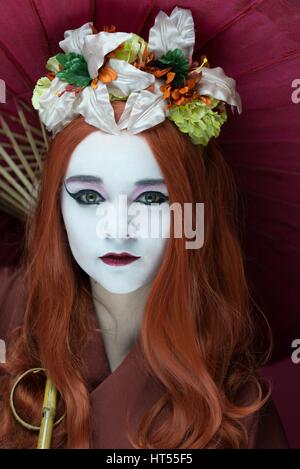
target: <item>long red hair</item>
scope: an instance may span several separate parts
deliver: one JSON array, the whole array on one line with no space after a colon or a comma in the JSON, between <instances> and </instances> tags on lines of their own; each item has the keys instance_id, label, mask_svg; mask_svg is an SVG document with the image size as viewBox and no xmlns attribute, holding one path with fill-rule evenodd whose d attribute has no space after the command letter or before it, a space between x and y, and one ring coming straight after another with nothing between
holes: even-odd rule
<instances>
[{"instance_id":1,"label":"long red hair","mask_svg":"<svg viewBox=\"0 0 300 469\"><path fill-rule=\"evenodd\" d=\"M259 374L260 363L253 347L256 332L252 314L253 310L251 296L245 275L242 254L237 233L237 194L231 173L216 142L212 140L203 152L187 136L179 131L167 118L163 123L143 132L164 176L168 189L170 203L201 202L205 203L204 246L200 249L185 249L185 238L170 237L164 258L146 303L141 330L141 340L146 361L152 373L165 386L165 393L143 417L136 435L128 428L128 437L135 448L238 448L247 446L248 436L246 420L264 404L269 396ZM8 448L36 448L37 435L16 423L9 406L9 395L15 378L29 368L42 367L46 369L62 397L58 404L58 415L66 409L66 418L53 430L52 447L90 448L90 413L89 394L83 377L84 363L80 353L90 327L86 312L92 303L88 276L79 268L71 254L60 210L59 193L71 154L77 145L95 129L78 116L52 140L44 165L37 207L26 223L26 246L23 260L27 293L23 325L13 331L8 344L7 363L1 365L0 446ZM18 387L16 402L19 412L29 420L39 424L45 382L35 374L35 378ZM121 105L113 102L117 120ZM171 235L174 221L171 217Z\"/></svg>"}]
</instances>

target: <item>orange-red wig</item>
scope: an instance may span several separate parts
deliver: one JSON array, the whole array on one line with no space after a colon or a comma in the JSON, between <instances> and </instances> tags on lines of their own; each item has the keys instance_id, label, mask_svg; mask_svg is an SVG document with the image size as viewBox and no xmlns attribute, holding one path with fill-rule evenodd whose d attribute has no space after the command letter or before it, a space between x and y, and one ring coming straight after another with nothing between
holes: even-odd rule
<instances>
[{"instance_id":1,"label":"orange-red wig","mask_svg":"<svg viewBox=\"0 0 300 469\"><path fill-rule=\"evenodd\" d=\"M211 141L203 152L167 119L162 123L143 132L164 176L168 189L170 203L205 202L205 231L204 246L200 249L185 249L185 238L170 237L164 258L146 303L141 330L141 336L144 354L150 370L165 387L166 392L142 419L138 433L134 436L128 428L130 441L137 448L231 448L247 447L248 434L245 421L265 403L264 387L258 372L260 364L252 349L255 329L252 317L252 302L245 275L242 255L237 233L237 202L236 191L230 171L215 141ZM66 126L52 141L44 164L37 207L32 216L28 217L24 258L26 273L27 300L24 316L24 324L13 333L8 347L8 362L1 365L0 446L8 448L36 448L37 436L16 423L9 406L9 393L16 376L30 368L42 366L47 369L62 398L57 409L59 414L66 408L67 416L53 432L52 447L90 448L89 419L90 415L89 394L83 378L83 362L80 351L90 326L86 313L92 301L88 278L75 262L70 250L60 210L59 194L70 157L76 146L95 129L79 117ZM34 381L20 386L16 396L16 404L21 414L39 425L44 387L44 381L35 375ZM117 121L122 109L121 103L113 103ZM171 235L174 222L171 218Z\"/></svg>"}]
</instances>

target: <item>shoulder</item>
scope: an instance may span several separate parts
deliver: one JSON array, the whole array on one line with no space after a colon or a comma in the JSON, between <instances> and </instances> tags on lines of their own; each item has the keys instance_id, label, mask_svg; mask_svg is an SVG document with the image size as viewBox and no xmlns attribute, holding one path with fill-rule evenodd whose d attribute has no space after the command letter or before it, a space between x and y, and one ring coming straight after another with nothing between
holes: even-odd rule
<instances>
[{"instance_id":1,"label":"shoulder","mask_svg":"<svg viewBox=\"0 0 300 469\"><path fill-rule=\"evenodd\" d=\"M9 267L0 267L0 339L5 340L11 330L18 326L22 322L24 309L25 289L24 276L24 272L23 268L17 268L9 266Z\"/></svg>"},{"instance_id":2,"label":"shoulder","mask_svg":"<svg viewBox=\"0 0 300 469\"><path fill-rule=\"evenodd\" d=\"M264 405L257 411L247 418L247 424L249 440L248 448L259 449L263 448L268 449L280 449L289 448L289 444L277 409L271 395L270 395ZM260 382L262 394L263 396L267 396L269 386L260 374ZM257 388L255 392L255 387L254 385L250 391L251 386L249 386L248 396L251 395L251 402L255 401L257 397Z\"/></svg>"},{"instance_id":3,"label":"shoulder","mask_svg":"<svg viewBox=\"0 0 300 469\"><path fill-rule=\"evenodd\" d=\"M289 448L289 445L281 419L271 395L269 397L261 408L253 413L244 418L244 422L245 428L248 434L248 441L247 448L252 449L282 449ZM237 403L243 407L251 405L256 401L259 396L264 397L269 395L269 385L259 370L258 372L256 381L252 379L242 385L239 391Z\"/></svg>"},{"instance_id":4,"label":"shoulder","mask_svg":"<svg viewBox=\"0 0 300 469\"><path fill-rule=\"evenodd\" d=\"M269 397L269 399L260 410L259 412L254 415L250 438L252 448L259 449L285 449L289 448L289 445L282 422L273 399Z\"/></svg>"}]
</instances>

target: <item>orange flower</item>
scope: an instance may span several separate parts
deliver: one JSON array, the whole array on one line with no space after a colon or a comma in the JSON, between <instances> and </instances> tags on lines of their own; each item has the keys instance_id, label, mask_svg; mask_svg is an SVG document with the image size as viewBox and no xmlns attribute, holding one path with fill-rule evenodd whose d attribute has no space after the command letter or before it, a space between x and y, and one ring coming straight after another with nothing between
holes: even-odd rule
<instances>
[{"instance_id":1,"label":"orange flower","mask_svg":"<svg viewBox=\"0 0 300 469\"><path fill-rule=\"evenodd\" d=\"M201 77L201 73L193 73L193 76L186 78L184 82L184 86L178 88L172 89L171 84L174 78L172 71L167 75L168 77L165 85L161 85L160 89L164 93L163 97L168 100L167 110L168 109L175 105L181 105L186 104L191 101L196 99L200 99L201 97L196 88L196 86L199 81ZM204 97L203 101L207 104L211 102L209 97Z\"/></svg>"},{"instance_id":2,"label":"orange flower","mask_svg":"<svg viewBox=\"0 0 300 469\"><path fill-rule=\"evenodd\" d=\"M91 85L92 88L95 89L98 87L98 79L96 78L92 80Z\"/></svg>"},{"instance_id":3,"label":"orange flower","mask_svg":"<svg viewBox=\"0 0 300 469\"><path fill-rule=\"evenodd\" d=\"M167 72L167 77L166 84L167 84L171 83L174 79L176 75L177 74L173 72L169 72L168 74Z\"/></svg>"},{"instance_id":4,"label":"orange flower","mask_svg":"<svg viewBox=\"0 0 300 469\"><path fill-rule=\"evenodd\" d=\"M201 96L200 100L201 99L206 105L211 105L212 101L211 97L209 96Z\"/></svg>"},{"instance_id":5,"label":"orange flower","mask_svg":"<svg viewBox=\"0 0 300 469\"><path fill-rule=\"evenodd\" d=\"M153 68L153 72L152 73L158 78L160 78L165 75L169 73L171 69L171 67L165 68L167 69L162 69L162 70L158 68L154 67L151 68ZM151 73L150 71L149 73Z\"/></svg>"},{"instance_id":6,"label":"orange flower","mask_svg":"<svg viewBox=\"0 0 300 469\"><path fill-rule=\"evenodd\" d=\"M142 61L144 64L147 59L148 52L148 48L146 47L145 46L142 57Z\"/></svg>"},{"instance_id":7,"label":"orange flower","mask_svg":"<svg viewBox=\"0 0 300 469\"><path fill-rule=\"evenodd\" d=\"M173 106L185 104L196 99L200 99L201 95L197 91L197 85L202 75L202 72L194 70L190 71L185 79L182 87L173 88L172 83L177 74L173 72L171 66L162 70L150 64L154 58L149 55L146 64L133 64L147 73L152 73L155 77L159 78L166 76L165 84L160 86L160 90L163 92L163 96L168 102L166 109L168 109ZM210 103L209 98L207 97L202 101L208 104Z\"/></svg>"},{"instance_id":8,"label":"orange flower","mask_svg":"<svg viewBox=\"0 0 300 469\"><path fill-rule=\"evenodd\" d=\"M110 25L108 26L104 26L102 31L113 33L116 32L116 26L114 25Z\"/></svg>"},{"instance_id":9,"label":"orange flower","mask_svg":"<svg viewBox=\"0 0 300 469\"><path fill-rule=\"evenodd\" d=\"M99 71L98 76L97 78L93 79L90 85L95 90L98 86L98 82L100 81L103 83L109 83L117 78L117 73L111 67L107 66L103 66Z\"/></svg>"},{"instance_id":10,"label":"orange flower","mask_svg":"<svg viewBox=\"0 0 300 469\"><path fill-rule=\"evenodd\" d=\"M172 99L176 101L177 100L180 98L180 90L178 89L174 89L176 90L172 91L171 96L172 94Z\"/></svg>"},{"instance_id":11,"label":"orange flower","mask_svg":"<svg viewBox=\"0 0 300 469\"><path fill-rule=\"evenodd\" d=\"M117 73L112 68L108 66L105 66L101 68L98 74L98 80L104 83L109 83L117 78Z\"/></svg>"},{"instance_id":12,"label":"orange flower","mask_svg":"<svg viewBox=\"0 0 300 469\"><path fill-rule=\"evenodd\" d=\"M115 25L103 26L103 29L99 31L98 29L94 27L92 23L89 23L92 29L93 34L97 34L102 31L106 32L110 32L112 33L116 32L116 27Z\"/></svg>"},{"instance_id":13,"label":"orange flower","mask_svg":"<svg viewBox=\"0 0 300 469\"><path fill-rule=\"evenodd\" d=\"M148 64L153 60L154 60L155 55L153 51L151 51L148 55L148 51L147 48L145 48L143 54L142 61L140 62L135 61L132 65L141 70L144 71L148 72L148 68L149 70L153 68L155 67L150 67L146 64ZM152 71L149 71L149 73L152 73Z\"/></svg>"},{"instance_id":14,"label":"orange flower","mask_svg":"<svg viewBox=\"0 0 300 469\"><path fill-rule=\"evenodd\" d=\"M160 88L163 93L164 91L164 99L168 99L170 96L171 91L171 87L170 86L166 86L162 85Z\"/></svg>"},{"instance_id":15,"label":"orange flower","mask_svg":"<svg viewBox=\"0 0 300 469\"><path fill-rule=\"evenodd\" d=\"M47 79L48 77L51 82L54 78L55 78L56 74L50 71L49 71L46 76L47 76Z\"/></svg>"},{"instance_id":16,"label":"orange flower","mask_svg":"<svg viewBox=\"0 0 300 469\"><path fill-rule=\"evenodd\" d=\"M107 54L106 53L105 59L106 57L106 61L108 61L108 59L113 58L116 56L116 52L119 51L124 48L125 44L123 43L119 45L116 49L111 52Z\"/></svg>"}]
</instances>

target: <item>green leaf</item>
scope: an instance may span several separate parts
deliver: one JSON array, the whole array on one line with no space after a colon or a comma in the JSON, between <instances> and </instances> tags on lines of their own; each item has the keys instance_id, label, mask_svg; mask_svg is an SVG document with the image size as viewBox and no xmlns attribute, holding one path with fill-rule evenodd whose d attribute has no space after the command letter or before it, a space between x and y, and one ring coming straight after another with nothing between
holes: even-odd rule
<instances>
[{"instance_id":1,"label":"green leaf","mask_svg":"<svg viewBox=\"0 0 300 469\"><path fill-rule=\"evenodd\" d=\"M70 59L71 59L71 57L76 55L75 53L71 53L63 54L65 53L60 53L56 55L56 58L61 65L65 68L65 66Z\"/></svg>"},{"instance_id":2,"label":"green leaf","mask_svg":"<svg viewBox=\"0 0 300 469\"><path fill-rule=\"evenodd\" d=\"M175 64L179 64L182 63L182 64L187 66L188 69L188 61L186 58L182 49L177 48L172 51L168 51L165 55L161 56L158 60L163 63L167 65Z\"/></svg>"},{"instance_id":3,"label":"green leaf","mask_svg":"<svg viewBox=\"0 0 300 469\"><path fill-rule=\"evenodd\" d=\"M184 80L188 72L189 67L189 63L182 50L183 49L176 48L175 50L169 51L158 59L154 61L154 66L155 66L161 69L171 67L171 71L177 74L172 82L172 87L179 87L184 85Z\"/></svg>"},{"instance_id":4,"label":"green leaf","mask_svg":"<svg viewBox=\"0 0 300 469\"><path fill-rule=\"evenodd\" d=\"M87 63L82 55L71 52L71 53L64 54L60 53L61 54L56 55L56 58L63 68L63 69L55 75L71 84L82 87L88 86L92 79L89 74L88 69Z\"/></svg>"}]
</instances>

